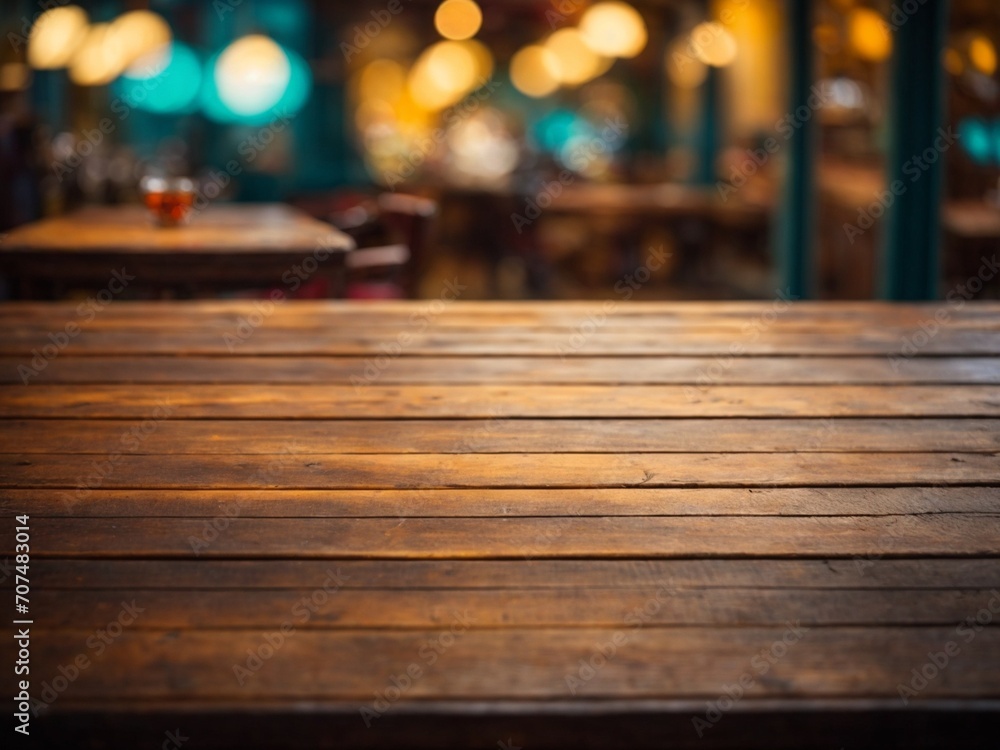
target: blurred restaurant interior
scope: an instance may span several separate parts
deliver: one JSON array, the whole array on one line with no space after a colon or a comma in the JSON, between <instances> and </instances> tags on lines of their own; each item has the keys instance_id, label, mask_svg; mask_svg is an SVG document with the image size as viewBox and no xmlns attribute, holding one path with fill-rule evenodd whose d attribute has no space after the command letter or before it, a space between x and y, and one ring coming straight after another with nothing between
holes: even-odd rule
<instances>
[{"instance_id":1,"label":"blurred restaurant interior","mask_svg":"<svg viewBox=\"0 0 1000 750\"><path fill-rule=\"evenodd\" d=\"M1 0L0 20L0 574L12 620L0 650L20 748L340 749L626 750L998 749L1000 662L1000 0Z\"/></svg>"},{"instance_id":2,"label":"blurred restaurant interior","mask_svg":"<svg viewBox=\"0 0 1000 750\"><path fill-rule=\"evenodd\" d=\"M777 292L817 299L924 299L940 297L1000 244L1000 5L994 0L956 0L919 14L926 0L634 0L630 2L573 0L365 0L349 3L314 0L99 0L78 2L5 0L0 21L6 41L0 52L0 232L89 204L138 203L167 178L188 178L192 206L228 202L285 202L351 235L361 249L340 283L303 283L293 296L367 298L436 297L445 279L460 279L464 299L771 299ZM131 285L124 298L254 296L260 289L210 289L193 282L158 286ZM27 292L6 269L4 296L73 297L72 280ZM1000 297L995 280L976 296Z\"/></svg>"}]
</instances>

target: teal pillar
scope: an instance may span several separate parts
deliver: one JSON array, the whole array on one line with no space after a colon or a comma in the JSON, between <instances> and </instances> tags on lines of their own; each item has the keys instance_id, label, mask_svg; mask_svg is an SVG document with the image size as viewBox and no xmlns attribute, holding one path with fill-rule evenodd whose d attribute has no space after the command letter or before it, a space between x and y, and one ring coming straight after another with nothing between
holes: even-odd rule
<instances>
[{"instance_id":1,"label":"teal pillar","mask_svg":"<svg viewBox=\"0 0 1000 750\"><path fill-rule=\"evenodd\" d=\"M809 105L813 84L812 0L786 0L786 29L789 64L789 89L788 111L799 125L786 142L786 168L776 241L776 256L781 287L789 289L793 298L808 298L814 295L812 254L814 222L815 127L816 113Z\"/></svg>"},{"instance_id":2,"label":"teal pillar","mask_svg":"<svg viewBox=\"0 0 1000 750\"><path fill-rule=\"evenodd\" d=\"M706 77L701 87L702 103L700 126L696 141L697 149L697 170L694 182L700 185L714 185L717 179L715 166L719 149L720 114L719 109L719 69L708 65Z\"/></svg>"},{"instance_id":3,"label":"teal pillar","mask_svg":"<svg viewBox=\"0 0 1000 750\"><path fill-rule=\"evenodd\" d=\"M909 17L889 20L894 24L890 98L890 125L887 161L887 187L894 197L886 212L884 241L880 266L880 291L883 298L893 300L925 300L938 298L939 291L941 176L945 142L938 130L944 126L944 97L945 75L941 59L947 28L947 0L927 0Z\"/></svg>"}]
</instances>

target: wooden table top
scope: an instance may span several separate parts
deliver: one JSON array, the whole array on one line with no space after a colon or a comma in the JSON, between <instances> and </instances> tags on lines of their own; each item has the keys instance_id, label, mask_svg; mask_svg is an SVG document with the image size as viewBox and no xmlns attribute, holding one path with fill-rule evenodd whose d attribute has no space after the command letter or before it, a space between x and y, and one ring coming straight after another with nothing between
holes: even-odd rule
<instances>
[{"instance_id":1,"label":"wooden table top","mask_svg":"<svg viewBox=\"0 0 1000 750\"><path fill-rule=\"evenodd\" d=\"M942 211L942 224L945 231L964 239L993 239L1000 240L1000 206L991 205L983 201L971 201L953 201L945 204Z\"/></svg>"},{"instance_id":2,"label":"wooden table top","mask_svg":"<svg viewBox=\"0 0 1000 750\"><path fill-rule=\"evenodd\" d=\"M0 506L8 519L1 549L12 560L14 516L30 515L31 690L50 704L32 724L32 735L90 748L110 738L157 747L176 726L194 747L762 747L897 747L994 746L1000 680L1000 304L763 303L287 303L262 314L250 302L115 303L85 320L73 304L0 304ZM88 664L72 681L56 679L81 654ZM6 665L16 657L9 637L0 648ZM927 336L941 310L947 323ZM60 346L70 321L80 328Z\"/></svg>"},{"instance_id":3,"label":"wooden table top","mask_svg":"<svg viewBox=\"0 0 1000 750\"><path fill-rule=\"evenodd\" d=\"M180 227L164 228L155 225L146 209L138 205L110 206L90 206L65 215L14 228L0 244L0 253L20 253L57 252L69 255L85 255L90 253L167 254L204 254L209 253L242 255L285 252L292 253L310 252L320 248L332 251L348 251L354 248L353 240L335 228L285 204L213 204L192 215L189 224Z\"/></svg>"}]
</instances>

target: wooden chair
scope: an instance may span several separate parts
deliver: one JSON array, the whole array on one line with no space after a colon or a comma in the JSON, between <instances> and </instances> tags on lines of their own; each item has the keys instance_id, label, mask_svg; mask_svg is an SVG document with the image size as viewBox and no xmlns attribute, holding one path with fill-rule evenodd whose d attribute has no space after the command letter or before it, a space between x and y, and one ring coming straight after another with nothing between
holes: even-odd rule
<instances>
[{"instance_id":1,"label":"wooden chair","mask_svg":"<svg viewBox=\"0 0 1000 750\"><path fill-rule=\"evenodd\" d=\"M349 299L417 298L420 279L425 268L427 240L430 234L430 226L438 209L436 201L418 196L389 193L383 193L373 203L359 206L330 217L331 222L355 237L360 247L346 257L347 278L346 295ZM373 223L379 226L384 244L366 245L361 230L367 235Z\"/></svg>"}]
</instances>

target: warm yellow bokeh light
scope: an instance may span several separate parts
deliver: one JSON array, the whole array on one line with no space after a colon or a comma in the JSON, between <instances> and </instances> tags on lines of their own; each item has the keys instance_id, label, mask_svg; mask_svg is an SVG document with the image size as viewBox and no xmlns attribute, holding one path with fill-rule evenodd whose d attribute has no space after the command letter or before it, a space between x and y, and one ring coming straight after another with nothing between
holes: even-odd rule
<instances>
[{"instance_id":1,"label":"warm yellow bokeh light","mask_svg":"<svg viewBox=\"0 0 1000 750\"><path fill-rule=\"evenodd\" d=\"M133 66L137 61L141 61L140 65L135 65L136 69L128 72L138 74L132 77L150 77L159 73L169 60L168 47L172 39L171 31L167 22L158 14L145 10L136 10L121 15L110 26L107 43L117 45L120 49L120 54L126 66Z\"/></svg>"},{"instance_id":2,"label":"warm yellow bokeh light","mask_svg":"<svg viewBox=\"0 0 1000 750\"><path fill-rule=\"evenodd\" d=\"M729 65L735 60L737 53L737 44L733 35L721 24L717 22L705 22L696 26L692 31L690 37L690 48L698 60L707 65L715 67L724 67Z\"/></svg>"},{"instance_id":3,"label":"warm yellow bokeh light","mask_svg":"<svg viewBox=\"0 0 1000 750\"><path fill-rule=\"evenodd\" d=\"M269 109L279 102L289 82L291 74L291 65L286 54L276 42L264 35L252 34L232 42L220 55L215 68L215 80L220 99L233 112L243 115L256 115Z\"/></svg>"},{"instance_id":4,"label":"warm yellow bokeh light","mask_svg":"<svg viewBox=\"0 0 1000 750\"><path fill-rule=\"evenodd\" d=\"M472 0L446 0L438 8L435 14L435 27L442 36L450 40L463 40L471 38L478 32L482 25L483 16L480 7Z\"/></svg>"},{"instance_id":5,"label":"warm yellow bokeh light","mask_svg":"<svg viewBox=\"0 0 1000 750\"><path fill-rule=\"evenodd\" d=\"M666 64L667 74L672 83L680 89L694 89L701 85L707 75L707 65L692 55L687 37L676 40L667 53Z\"/></svg>"},{"instance_id":6,"label":"warm yellow bokeh light","mask_svg":"<svg viewBox=\"0 0 1000 750\"><path fill-rule=\"evenodd\" d=\"M566 28L555 32L545 41L545 47L552 53L556 66L553 72L561 84L568 86L578 86L600 75L610 67L611 60L595 53L584 41L580 32L574 28Z\"/></svg>"},{"instance_id":7,"label":"warm yellow bokeh light","mask_svg":"<svg viewBox=\"0 0 1000 750\"><path fill-rule=\"evenodd\" d=\"M631 58L639 54L646 46L648 35L645 23L639 13L631 6L623 2L602 2L590 7L582 16L579 27L584 41L595 53L609 57Z\"/></svg>"},{"instance_id":8,"label":"warm yellow bokeh light","mask_svg":"<svg viewBox=\"0 0 1000 750\"><path fill-rule=\"evenodd\" d=\"M385 59L379 59L368 64L361 72L357 80L357 95L360 101L383 101L391 104L395 102L404 94L406 86L406 72L403 66L396 61Z\"/></svg>"},{"instance_id":9,"label":"warm yellow bokeh light","mask_svg":"<svg viewBox=\"0 0 1000 750\"><path fill-rule=\"evenodd\" d=\"M30 33L27 54L27 60L30 66L37 69L56 69L66 67L71 60L75 51L88 35L88 16L82 8L74 5L68 5L47 10L37 19Z\"/></svg>"},{"instance_id":10,"label":"warm yellow bokeh light","mask_svg":"<svg viewBox=\"0 0 1000 750\"><path fill-rule=\"evenodd\" d=\"M982 35L976 35L970 40L968 51L970 63L979 72L987 76L991 76L996 72L997 66L997 54L996 49L990 39Z\"/></svg>"},{"instance_id":11,"label":"warm yellow bokeh light","mask_svg":"<svg viewBox=\"0 0 1000 750\"><path fill-rule=\"evenodd\" d=\"M475 77L477 86L484 83L492 76L494 68L494 60L492 54L486 45L476 40L471 39L456 43L468 50L475 60Z\"/></svg>"},{"instance_id":12,"label":"warm yellow bokeh light","mask_svg":"<svg viewBox=\"0 0 1000 750\"><path fill-rule=\"evenodd\" d=\"M849 35L851 46L860 58L873 62L879 62L888 58L892 49L892 41L889 27L880 15L875 11L865 8L855 8L850 13L848 21Z\"/></svg>"},{"instance_id":13,"label":"warm yellow bokeh light","mask_svg":"<svg viewBox=\"0 0 1000 750\"><path fill-rule=\"evenodd\" d=\"M467 93L475 87L477 80L478 63L475 55L467 44L460 42L447 41L437 43L424 51L415 63L410 73L408 90L415 103L428 110L439 110L456 103Z\"/></svg>"},{"instance_id":14,"label":"warm yellow bokeh light","mask_svg":"<svg viewBox=\"0 0 1000 750\"><path fill-rule=\"evenodd\" d=\"M528 96L538 98L546 96L554 92L559 87L559 80L553 71L558 70L558 60L551 51L542 46L536 45L530 45L517 52L511 60L510 73L512 84L520 91Z\"/></svg>"},{"instance_id":15,"label":"warm yellow bokeh light","mask_svg":"<svg viewBox=\"0 0 1000 750\"><path fill-rule=\"evenodd\" d=\"M124 71L126 63L122 48L112 41L110 29L110 24L96 24L90 26L86 37L76 50L69 65L69 77L75 83L82 86L97 86L109 84Z\"/></svg>"}]
</instances>

